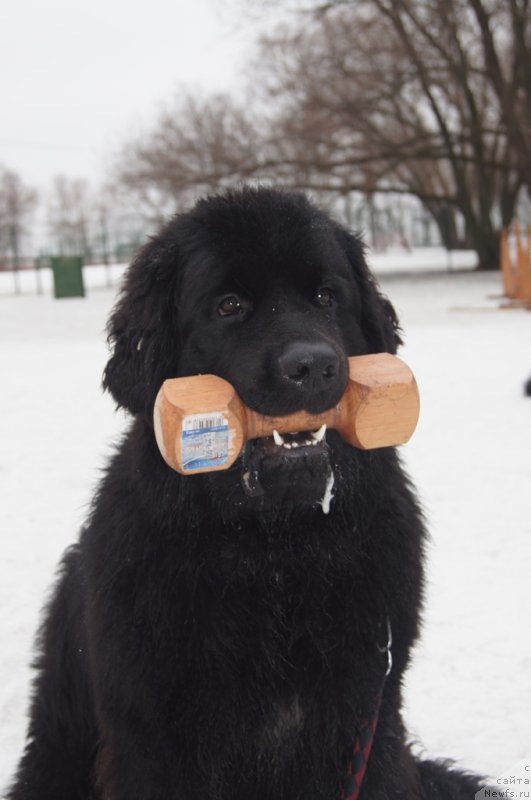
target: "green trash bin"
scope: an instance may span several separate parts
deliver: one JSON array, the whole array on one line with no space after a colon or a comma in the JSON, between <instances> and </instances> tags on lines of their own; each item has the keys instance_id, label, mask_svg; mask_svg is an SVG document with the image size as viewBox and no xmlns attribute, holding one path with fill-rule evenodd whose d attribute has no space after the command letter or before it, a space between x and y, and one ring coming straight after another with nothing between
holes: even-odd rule
<instances>
[{"instance_id":1,"label":"green trash bin","mask_svg":"<svg viewBox=\"0 0 531 800\"><path fill-rule=\"evenodd\" d=\"M85 291L83 277L83 258L78 256L72 256L70 257L51 257L50 261L53 274L54 284L54 292L55 298L76 297L85 297Z\"/></svg>"}]
</instances>

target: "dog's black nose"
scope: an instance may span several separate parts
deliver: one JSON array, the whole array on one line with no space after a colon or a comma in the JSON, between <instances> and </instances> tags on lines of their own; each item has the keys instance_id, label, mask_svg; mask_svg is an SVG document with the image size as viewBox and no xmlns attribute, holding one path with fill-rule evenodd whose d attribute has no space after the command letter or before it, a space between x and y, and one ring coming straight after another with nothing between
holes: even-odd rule
<instances>
[{"instance_id":1,"label":"dog's black nose","mask_svg":"<svg viewBox=\"0 0 531 800\"><path fill-rule=\"evenodd\" d=\"M338 355L331 345L325 342L295 341L286 347L278 358L278 362L282 379L292 386L310 392L320 392L332 389L340 374L340 360Z\"/></svg>"}]
</instances>

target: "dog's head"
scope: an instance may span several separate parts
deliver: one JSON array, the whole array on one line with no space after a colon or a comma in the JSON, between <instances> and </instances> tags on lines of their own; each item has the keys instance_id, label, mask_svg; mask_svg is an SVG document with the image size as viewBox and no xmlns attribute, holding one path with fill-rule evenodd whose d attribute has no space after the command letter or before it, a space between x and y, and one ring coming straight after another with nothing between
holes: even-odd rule
<instances>
[{"instance_id":1,"label":"dog's head","mask_svg":"<svg viewBox=\"0 0 531 800\"><path fill-rule=\"evenodd\" d=\"M280 416L302 409L316 414L336 404L347 386L347 356L381 352L395 353L400 340L396 315L390 303L380 294L366 264L361 242L313 205L304 195L265 189L246 189L202 200L189 213L176 216L140 253L129 269L120 298L109 321L108 332L113 351L105 372L104 384L121 406L150 420L156 395L165 378L211 372L230 381L246 405L264 414ZM334 432L316 444L306 432L279 440L254 440L231 471L185 480L208 479L223 498L242 504L316 504L330 488L335 466L351 450Z\"/></svg>"}]
</instances>

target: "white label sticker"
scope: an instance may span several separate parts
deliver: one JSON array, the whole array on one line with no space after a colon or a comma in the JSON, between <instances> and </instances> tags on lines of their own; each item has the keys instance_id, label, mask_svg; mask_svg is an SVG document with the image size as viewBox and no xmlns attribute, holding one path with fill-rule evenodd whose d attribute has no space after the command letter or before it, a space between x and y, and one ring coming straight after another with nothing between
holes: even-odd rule
<instances>
[{"instance_id":1,"label":"white label sticker","mask_svg":"<svg viewBox=\"0 0 531 800\"><path fill-rule=\"evenodd\" d=\"M207 414L197 414L184 417L182 428L182 459L184 471L209 468L217 466L222 466L228 463L229 447L229 432L228 419L221 413L214 412Z\"/></svg>"}]
</instances>

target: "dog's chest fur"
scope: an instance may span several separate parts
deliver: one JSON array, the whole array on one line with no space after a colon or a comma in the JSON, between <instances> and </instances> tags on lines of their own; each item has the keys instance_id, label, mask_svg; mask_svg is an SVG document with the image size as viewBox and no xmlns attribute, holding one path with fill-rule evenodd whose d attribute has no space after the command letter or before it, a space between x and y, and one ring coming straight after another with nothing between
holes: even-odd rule
<instances>
[{"instance_id":1,"label":"dog's chest fur","mask_svg":"<svg viewBox=\"0 0 531 800\"><path fill-rule=\"evenodd\" d=\"M286 746L292 738L297 737L303 730L305 719L305 714L299 697L296 693L287 699L274 701L271 706L270 711L265 717L264 723L258 734L258 741L259 751L265 755L273 751Z\"/></svg>"}]
</instances>

